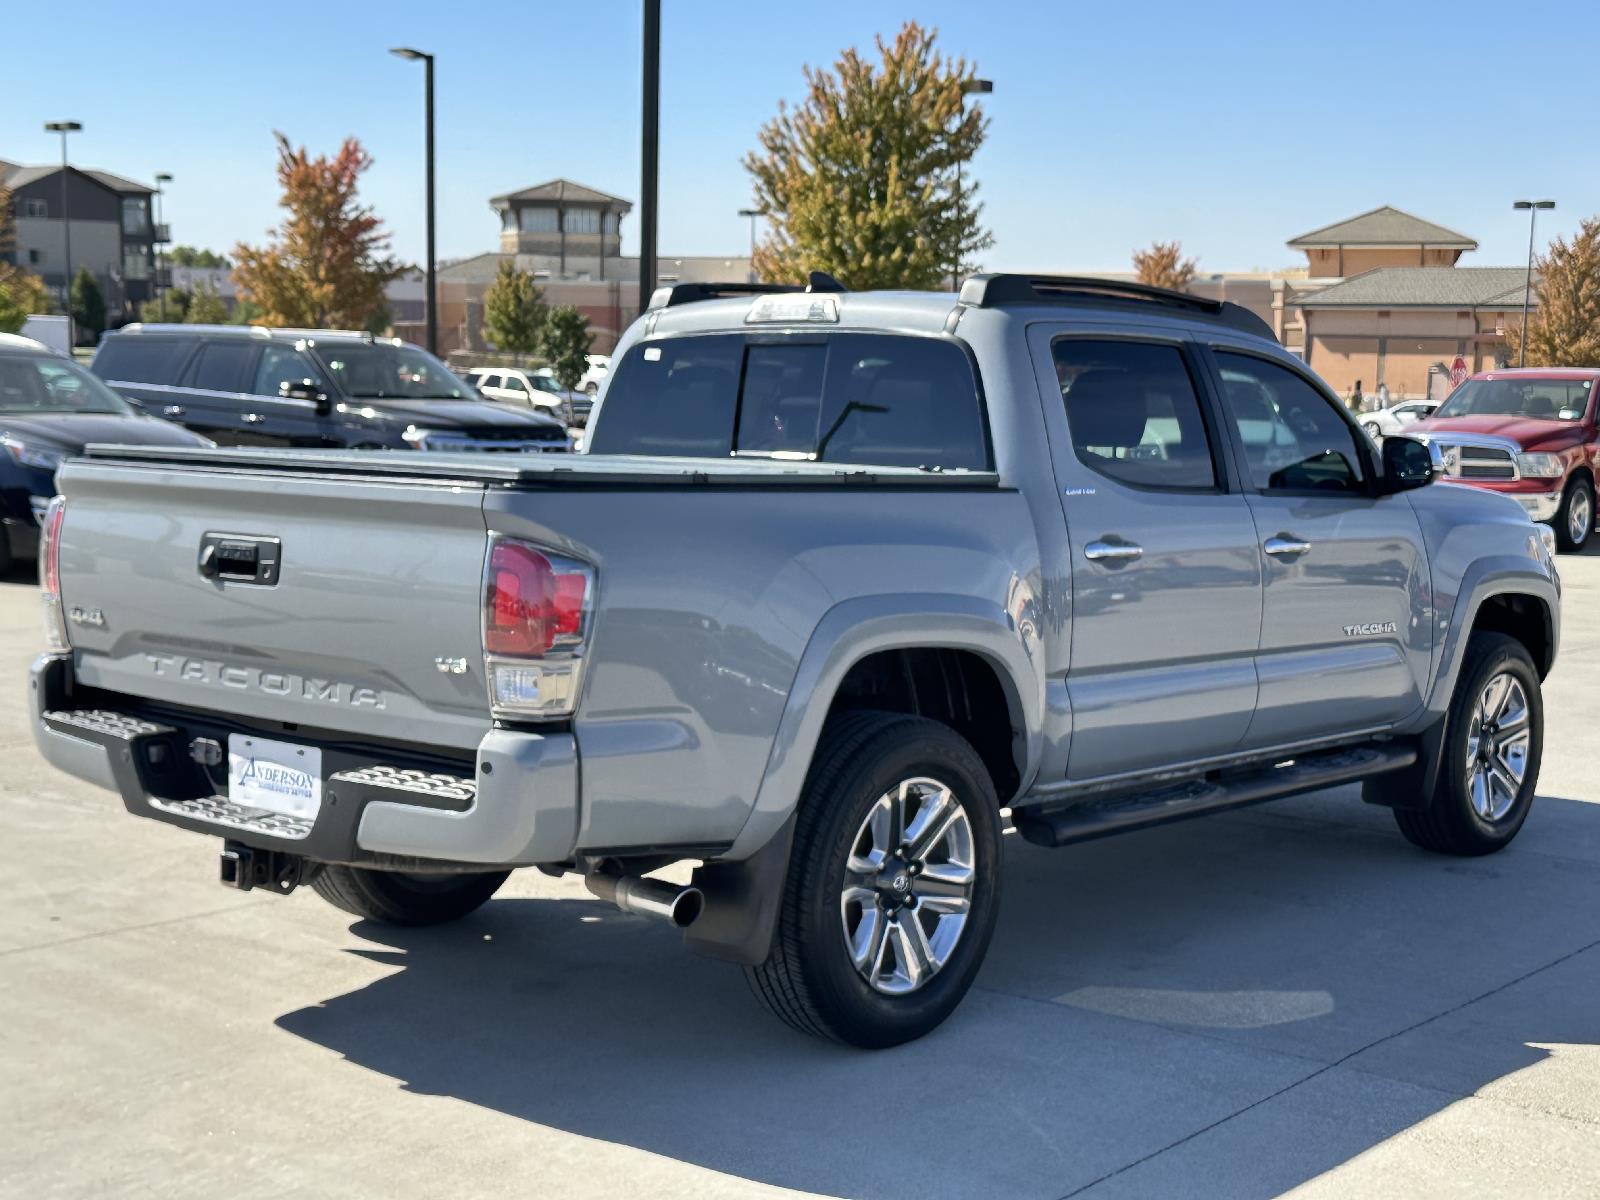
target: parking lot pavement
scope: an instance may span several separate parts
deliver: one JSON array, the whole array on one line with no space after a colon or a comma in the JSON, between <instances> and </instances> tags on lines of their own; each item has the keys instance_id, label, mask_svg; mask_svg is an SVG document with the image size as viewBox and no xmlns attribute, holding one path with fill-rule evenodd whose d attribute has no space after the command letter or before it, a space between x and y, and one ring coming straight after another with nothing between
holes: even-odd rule
<instances>
[{"instance_id":1,"label":"parking lot pavement","mask_svg":"<svg viewBox=\"0 0 1600 1200\"><path fill-rule=\"evenodd\" d=\"M759 1196L794 1191L872 1197L1008 1197L1462 1195L1595 1196L1600 1180L1600 802L1593 673L1600 660L1600 552L1561 561L1567 584L1562 659L1547 688L1547 741L1539 802L1514 847L1486 860L1422 855L1348 788L1055 852L1009 841L1004 912L986 970L958 1015L925 1041L875 1056L814 1043L758 1012L735 969L684 954L667 932L586 898L578 886L523 871L482 912L452 928L402 932L355 923L305 890L285 900L216 885L216 842L125 816L114 798L47 770L29 741L21 675L40 638L31 582L0 583L0 746L7 758L0 784L0 1194L19 1196Z\"/></svg>"}]
</instances>

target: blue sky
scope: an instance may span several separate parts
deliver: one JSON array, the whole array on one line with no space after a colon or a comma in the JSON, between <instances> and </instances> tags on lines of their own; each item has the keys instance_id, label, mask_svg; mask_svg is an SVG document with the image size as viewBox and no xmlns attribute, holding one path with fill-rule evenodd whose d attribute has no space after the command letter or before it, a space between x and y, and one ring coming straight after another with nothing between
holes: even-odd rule
<instances>
[{"instance_id":1,"label":"blue sky","mask_svg":"<svg viewBox=\"0 0 1600 1200\"><path fill-rule=\"evenodd\" d=\"M1304 231L1388 202L1476 237L1482 248L1465 263L1517 264L1526 252L1526 222L1509 208L1517 196L1555 197L1559 209L1542 217L1541 234L1571 232L1580 217L1600 213L1600 17L1582 3L1082 3L664 0L661 247L664 253L740 253L747 244L748 179L739 162L780 100L803 95L802 66L824 64L912 16L939 28L941 45L995 81L990 138L973 163L996 242L985 265L1011 269L1124 269L1133 248L1175 236L1206 270L1269 268L1296 262L1283 242ZM450 258L494 248L497 231L487 197L560 175L636 200L638 189L639 1L306 3L232 4L150 1L137 11L95 0L70 12L41 4L7 6L0 159L49 162L59 152L44 120L79 119L72 160L148 181L160 169L175 175L165 210L176 240L226 250L238 239L259 240L277 218L271 130L329 152L345 134L358 135L376 158L363 186L408 260L422 257L421 68L387 55L389 45L415 44L438 55L439 250ZM637 213L623 224L628 251L637 248Z\"/></svg>"}]
</instances>

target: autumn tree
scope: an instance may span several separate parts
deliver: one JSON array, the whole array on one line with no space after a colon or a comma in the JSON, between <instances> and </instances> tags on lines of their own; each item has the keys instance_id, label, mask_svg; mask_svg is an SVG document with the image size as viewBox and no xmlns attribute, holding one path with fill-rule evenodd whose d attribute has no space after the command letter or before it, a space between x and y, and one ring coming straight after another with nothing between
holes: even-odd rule
<instances>
[{"instance_id":1,"label":"autumn tree","mask_svg":"<svg viewBox=\"0 0 1600 1200\"><path fill-rule=\"evenodd\" d=\"M500 262L496 278L484 294L483 331L486 338L499 350L520 356L534 353L539 348L547 319L546 305L531 272L519 270L508 256Z\"/></svg>"},{"instance_id":2,"label":"autumn tree","mask_svg":"<svg viewBox=\"0 0 1600 1200\"><path fill-rule=\"evenodd\" d=\"M1196 274L1196 260L1192 258L1184 259L1180 242L1154 242L1147 250L1135 251L1132 257L1138 283L1179 291L1185 290Z\"/></svg>"},{"instance_id":3,"label":"autumn tree","mask_svg":"<svg viewBox=\"0 0 1600 1200\"><path fill-rule=\"evenodd\" d=\"M165 288L161 296L143 301L138 305L138 319L144 323L184 322L193 298L193 293L182 287Z\"/></svg>"},{"instance_id":4,"label":"autumn tree","mask_svg":"<svg viewBox=\"0 0 1600 1200\"><path fill-rule=\"evenodd\" d=\"M259 248L240 243L233 251L235 283L242 299L259 306L262 325L320 328L335 326L359 328L383 302L385 285L403 273L401 265L388 253L390 236L380 219L358 199L358 180L373 161L355 138L347 138L332 159L295 148L279 132L277 177L283 190L281 203L288 213L268 244Z\"/></svg>"},{"instance_id":5,"label":"autumn tree","mask_svg":"<svg viewBox=\"0 0 1600 1200\"><path fill-rule=\"evenodd\" d=\"M763 281L803 281L810 270L826 271L853 288L931 288L968 267L973 256L994 244L982 225L976 183L958 174L983 142L988 123L979 104L964 105L964 85L974 80L975 67L964 59L948 59L935 49L936 31L908 21L891 44L877 38L877 64L852 49L844 50L831 71L806 67L807 97L792 110L784 103L759 133L760 148L743 161L752 178L755 207L769 215L769 233L755 251L754 268Z\"/></svg>"},{"instance_id":6,"label":"autumn tree","mask_svg":"<svg viewBox=\"0 0 1600 1200\"><path fill-rule=\"evenodd\" d=\"M1600 361L1600 217L1582 221L1578 232L1570 242L1558 237L1536 264L1534 299L1537 306L1530 314L1527 331L1526 366L1561 366L1590 365ZM1523 333L1520 320L1507 327L1507 361L1516 366L1521 363Z\"/></svg>"},{"instance_id":7,"label":"autumn tree","mask_svg":"<svg viewBox=\"0 0 1600 1200\"><path fill-rule=\"evenodd\" d=\"M593 342L587 319L575 306L563 305L551 308L545 318L540 340L542 351L558 384L568 391L576 388L587 368L586 356Z\"/></svg>"}]
</instances>

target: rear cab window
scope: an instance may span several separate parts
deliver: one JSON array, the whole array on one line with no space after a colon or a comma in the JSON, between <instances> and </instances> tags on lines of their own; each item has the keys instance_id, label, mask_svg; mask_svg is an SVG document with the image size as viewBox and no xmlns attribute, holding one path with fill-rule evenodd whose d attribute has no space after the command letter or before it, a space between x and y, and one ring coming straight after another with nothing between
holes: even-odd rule
<instances>
[{"instance_id":1,"label":"rear cab window","mask_svg":"<svg viewBox=\"0 0 1600 1200\"><path fill-rule=\"evenodd\" d=\"M174 385L194 344L194 339L179 337L157 337L125 334L111 336L105 340L92 363L92 371L106 381L162 385Z\"/></svg>"},{"instance_id":2,"label":"rear cab window","mask_svg":"<svg viewBox=\"0 0 1600 1200\"><path fill-rule=\"evenodd\" d=\"M980 390L971 359L957 342L936 336L841 332L784 336L729 334L687 335L634 346L614 370L589 450L594 453L708 457L759 457L863 465L989 470L991 458Z\"/></svg>"}]
</instances>

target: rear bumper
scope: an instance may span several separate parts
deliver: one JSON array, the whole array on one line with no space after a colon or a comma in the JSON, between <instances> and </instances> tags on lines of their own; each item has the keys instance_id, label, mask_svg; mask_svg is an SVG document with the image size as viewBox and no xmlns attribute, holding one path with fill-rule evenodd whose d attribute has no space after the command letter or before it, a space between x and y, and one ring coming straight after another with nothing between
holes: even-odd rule
<instances>
[{"instance_id":1,"label":"rear bumper","mask_svg":"<svg viewBox=\"0 0 1600 1200\"><path fill-rule=\"evenodd\" d=\"M34 738L45 759L64 772L118 793L131 813L260 848L294 853L316 861L361 863L387 856L506 866L561 862L573 853L578 829L577 751L570 733L539 734L499 728L486 732L472 761L326 739L305 733L246 727L214 713L149 710L133 698L88 694L73 685L70 656L46 655L35 662L30 680ZM225 794L226 767L202 767L189 756L194 739L209 738L225 747L230 732L253 732L319 746L323 752L325 798L314 822L298 822L230 804Z\"/></svg>"}]
</instances>

